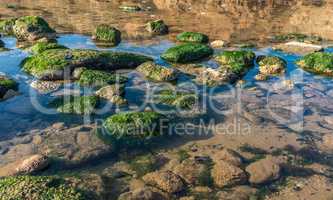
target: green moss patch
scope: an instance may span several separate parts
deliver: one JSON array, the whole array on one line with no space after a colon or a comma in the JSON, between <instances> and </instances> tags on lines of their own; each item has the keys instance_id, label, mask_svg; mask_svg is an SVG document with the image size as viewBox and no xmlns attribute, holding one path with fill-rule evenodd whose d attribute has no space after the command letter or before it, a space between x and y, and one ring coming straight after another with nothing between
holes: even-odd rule
<instances>
[{"instance_id":1,"label":"green moss patch","mask_svg":"<svg viewBox=\"0 0 333 200\"><path fill-rule=\"evenodd\" d=\"M207 35L201 33L191 32L184 32L178 35L177 36L177 40L181 42L185 42L202 43L208 43L209 39Z\"/></svg>"},{"instance_id":2,"label":"green moss patch","mask_svg":"<svg viewBox=\"0 0 333 200\"><path fill-rule=\"evenodd\" d=\"M17 39L20 40L34 40L39 39L45 37L49 38L49 34L53 34L52 38L53 37L55 37L55 32L44 19L38 16L25 16L19 18L15 21L15 25L13 27L13 32Z\"/></svg>"},{"instance_id":3,"label":"green moss patch","mask_svg":"<svg viewBox=\"0 0 333 200\"><path fill-rule=\"evenodd\" d=\"M1 75L0 76L0 99L4 97L3 96L7 93L7 91L11 89L12 90L17 91L18 89L18 83L15 81L5 76Z\"/></svg>"},{"instance_id":4,"label":"green moss patch","mask_svg":"<svg viewBox=\"0 0 333 200\"><path fill-rule=\"evenodd\" d=\"M72 186L65 180L61 178L52 177L44 176L20 176L16 177L11 177L0 179L0 199L17 200L25 199L36 200L69 200L67 199L76 200L83 200L88 199L82 191Z\"/></svg>"},{"instance_id":5,"label":"green moss patch","mask_svg":"<svg viewBox=\"0 0 333 200\"><path fill-rule=\"evenodd\" d=\"M303 34L299 33L289 33L287 34L283 34L277 35L273 37L273 41L279 42L283 42L293 40L300 42L304 42L315 43L321 42L323 40L320 36L310 35Z\"/></svg>"},{"instance_id":6,"label":"green moss patch","mask_svg":"<svg viewBox=\"0 0 333 200\"><path fill-rule=\"evenodd\" d=\"M193 43L187 43L180 45L176 46L169 49L164 53L161 56L164 60L175 63L187 63L200 60L208 57L212 55L214 51L213 50L213 49L207 46L208 45Z\"/></svg>"},{"instance_id":7,"label":"green moss patch","mask_svg":"<svg viewBox=\"0 0 333 200\"><path fill-rule=\"evenodd\" d=\"M189 109L193 107L197 102L198 101L198 97L197 95L193 93L180 91L168 90L163 90L157 95L156 96L155 100L159 103L170 105L185 109Z\"/></svg>"},{"instance_id":8,"label":"green moss patch","mask_svg":"<svg viewBox=\"0 0 333 200\"><path fill-rule=\"evenodd\" d=\"M93 39L99 42L103 42L107 45L115 46L119 44L121 41L121 32L117 29L111 26L104 24L102 24L97 26L93 35Z\"/></svg>"},{"instance_id":9,"label":"green moss patch","mask_svg":"<svg viewBox=\"0 0 333 200\"><path fill-rule=\"evenodd\" d=\"M240 74L241 74L245 71L250 67L253 66L253 62L255 57L255 54L251 51L224 51L215 57L215 61L216 60L221 64L221 68L226 68L230 69L233 73Z\"/></svg>"},{"instance_id":10,"label":"green moss patch","mask_svg":"<svg viewBox=\"0 0 333 200\"><path fill-rule=\"evenodd\" d=\"M60 45L56 43L39 42L37 43L33 46L31 48L31 52L34 54L38 54L43 52L47 50L54 49L68 49L68 48L62 45Z\"/></svg>"},{"instance_id":11,"label":"green moss patch","mask_svg":"<svg viewBox=\"0 0 333 200\"><path fill-rule=\"evenodd\" d=\"M120 83L118 84L124 83L127 81L127 77L122 76L115 74L97 70L87 70L83 71L78 82L79 82L79 84L84 86L101 87L108 85L113 85L111 84Z\"/></svg>"},{"instance_id":12,"label":"green moss patch","mask_svg":"<svg viewBox=\"0 0 333 200\"><path fill-rule=\"evenodd\" d=\"M165 24L163 20L157 20L147 23L146 27L147 31L153 34L160 35L168 34L169 30L168 26Z\"/></svg>"},{"instance_id":13,"label":"green moss patch","mask_svg":"<svg viewBox=\"0 0 333 200\"><path fill-rule=\"evenodd\" d=\"M72 70L77 67L98 68L109 70L114 70L126 68L134 68L143 63L152 60L151 58L141 55L129 53L121 52L115 52L103 51L80 49L54 49L50 50L47 50L39 54L26 58L22 63L23 68L26 72L35 76L41 78L45 77L55 79L64 79L63 74L55 77L46 77L53 72L59 72L63 71L67 69Z\"/></svg>"},{"instance_id":14,"label":"green moss patch","mask_svg":"<svg viewBox=\"0 0 333 200\"><path fill-rule=\"evenodd\" d=\"M141 144L162 135L160 128L161 123L166 122L163 115L155 112L126 112L122 113L118 113L106 119L103 125L104 132L98 134L104 138L101 139L106 139L107 143L111 142L129 146Z\"/></svg>"},{"instance_id":15,"label":"green moss patch","mask_svg":"<svg viewBox=\"0 0 333 200\"><path fill-rule=\"evenodd\" d=\"M176 70L172 68L159 65L156 64L152 62L148 62L144 63L137 68L137 71L144 75L147 78L156 81L172 81L177 79L177 76L178 74Z\"/></svg>"},{"instance_id":16,"label":"green moss patch","mask_svg":"<svg viewBox=\"0 0 333 200\"><path fill-rule=\"evenodd\" d=\"M14 18L12 19L6 19L0 20L0 33L6 35L13 35L13 27L15 23L15 21L18 19Z\"/></svg>"},{"instance_id":17,"label":"green moss patch","mask_svg":"<svg viewBox=\"0 0 333 200\"><path fill-rule=\"evenodd\" d=\"M63 96L65 97L60 97L56 99L50 103L50 106L56 108L58 112L67 114L71 114L88 115L94 112L95 108L99 105L99 101L98 97L94 96Z\"/></svg>"},{"instance_id":18,"label":"green moss patch","mask_svg":"<svg viewBox=\"0 0 333 200\"><path fill-rule=\"evenodd\" d=\"M333 53L317 52L316 53L312 53L305 56L301 59L296 62L296 64L305 70L316 73L331 76L333 76Z\"/></svg>"},{"instance_id":19,"label":"green moss patch","mask_svg":"<svg viewBox=\"0 0 333 200\"><path fill-rule=\"evenodd\" d=\"M276 75L281 73L284 72L284 71L286 67L286 62L281 58L274 56L262 56L260 57L259 57L258 61L260 73L264 75Z\"/></svg>"}]
</instances>

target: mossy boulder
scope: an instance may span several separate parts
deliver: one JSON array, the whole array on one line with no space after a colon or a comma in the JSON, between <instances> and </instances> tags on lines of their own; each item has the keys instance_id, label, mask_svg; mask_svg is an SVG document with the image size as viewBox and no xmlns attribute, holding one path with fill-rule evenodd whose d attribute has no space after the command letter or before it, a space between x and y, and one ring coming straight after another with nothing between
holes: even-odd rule
<instances>
[{"instance_id":1,"label":"mossy boulder","mask_svg":"<svg viewBox=\"0 0 333 200\"><path fill-rule=\"evenodd\" d=\"M18 83L15 81L3 75L0 75L0 100L4 98L9 90L17 91L18 89Z\"/></svg>"},{"instance_id":2,"label":"mossy boulder","mask_svg":"<svg viewBox=\"0 0 333 200\"><path fill-rule=\"evenodd\" d=\"M110 143L125 145L130 145L128 146L143 144L150 141L155 138L163 135L161 124L168 122L163 115L156 112L122 112L124 113L119 113L107 118L103 124L102 130L98 133L101 139L108 143L112 142Z\"/></svg>"},{"instance_id":3,"label":"mossy boulder","mask_svg":"<svg viewBox=\"0 0 333 200\"><path fill-rule=\"evenodd\" d=\"M280 74L284 72L286 67L286 62L281 58L274 56L259 56L257 60L257 61L259 65L259 70L261 74L266 75L276 75Z\"/></svg>"},{"instance_id":4,"label":"mossy boulder","mask_svg":"<svg viewBox=\"0 0 333 200\"><path fill-rule=\"evenodd\" d=\"M193 43L185 43L187 44L182 44L171 48L169 49L164 53L161 56L164 60L175 63L187 63L200 60L208 57L212 55L214 51L213 50L213 49L208 46L203 44Z\"/></svg>"},{"instance_id":5,"label":"mossy boulder","mask_svg":"<svg viewBox=\"0 0 333 200\"><path fill-rule=\"evenodd\" d=\"M169 30L168 26L165 24L163 20L157 20L149 22L146 25L146 30L151 33L157 35L161 35L168 34Z\"/></svg>"},{"instance_id":6,"label":"mossy boulder","mask_svg":"<svg viewBox=\"0 0 333 200\"><path fill-rule=\"evenodd\" d=\"M50 106L56 108L58 112L68 114L88 115L93 113L95 109L98 105L99 101L98 97L94 96L64 96L57 98L50 103Z\"/></svg>"},{"instance_id":7,"label":"mossy boulder","mask_svg":"<svg viewBox=\"0 0 333 200\"><path fill-rule=\"evenodd\" d=\"M75 68L82 67L98 69L113 70L129 68L134 68L145 62L153 60L146 56L131 53L102 51L82 49L51 49L53 50L48 50L36 55L26 58L22 63L23 70L32 75L40 79L45 80L60 80L64 79L66 75L70 77L70 74Z\"/></svg>"},{"instance_id":8,"label":"mossy boulder","mask_svg":"<svg viewBox=\"0 0 333 200\"><path fill-rule=\"evenodd\" d=\"M38 42L32 46L31 49L30 49L33 54L38 54L43 52L47 50L54 49L68 49L68 48L62 45L55 43L42 42Z\"/></svg>"},{"instance_id":9,"label":"mossy boulder","mask_svg":"<svg viewBox=\"0 0 333 200\"><path fill-rule=\"evenodd\" d=\"M158 65L153 62L147 62L142 64L137 68L137 71L144 75L147 78L156 81L173 81L177 79L178 71L172 68L159 65Z\"/></svg>"},{"instance_id":10,"label":"mossy boulder","mask_svg":"<svg viewBox=\"0 0 333 200\"><path fill-rule=\"evenodd\" d=\"M201 33L191 32L184 32L180 34L176 37L178 41L183 42L200 43L208 43L209 39L210 38L206 35Z\"/></svg>"},{"instance_id":11,"label":"mossy boulder","mask_svg":"<svg viewBox=\"0 0 333 200\"><path fill-rule=\"evenodd\" d=\"M121 76L118 74L109 73L104 71L96 70L84 70L81 75L79 81L78 79L79 84L84 86L101 87L108 85L111 85L117 83L119 84L124 83L127 81L127 77Z\"/></svg>"},{"instance_id":12,"label":"mossy boulder","mask_svg":"<svg viewBox=\"0 0 333 200\"><path fill-rule=\"evenodd\" d=\"M296 62L296 64L305 70L316 73L331 76L333 76L333 55L332 53L320 52L315 52L317 53L312 53L305 56Z\"/></svg>"},{"instance_id":13,"label":"mossy boulder","mask_svg":"<svg viewBox=\"0 0 333 200\"><path fill-rule=\"evenodd\" d=\"M12 200L16 199L19 200L23 199L36 200L69 200L67 199L76 200L84 200L88 199L84 191L71 185L70 182L62 178L55 177L49 176L18 176L16 177L11 177L0 179L0 199L6 200L4 199Z\"/></svg>"},{"instance_id":14,"label":"mossy boulder","mask_svg":"<svg viewBox=\"0 0 333 200\"><path fill-rule=\"evenodd\" d=\"M240 74L241 74L246 71L249 67L253 66L253 63L255 58L255 54L251 51L224 51L215 57L215 60L219 62L221 64L220 68L225 68L230 69L233 73Z\"/></svg>"},{"instance_id":15,"label":"mossy boulder","mask_svg":"<svg viewBox=\"0 0 333 200\"><path fill-rule=\"evenodd\" d=\"M105 24L102 24L97 26L94 33L93 34L92 39L96 41L98 44L99 45L113 46L117 46L121 41L121 32L117 29L116 28Z\"/></svg>"},{"instance_id":16,"label":"mossy boulder","mask_svg":"<svg viewBox=\"0 0 333 200\"><path fill-rule=\"evenodd\" d=\"M156 102L168 105L175 106L179 108L185 109L189 109L193 107L198 101L198 96L192 92L184 91L166 90L162 90L157 94L155 98Z\"/></svg>"},{"instance_id":17,"label":"mossy boulder","mask_svg":"<svg viewBox=\"0 0 333 200\"><path fill-rule=\"evenodd\" d=\"M15 21L18 19L14 18L11 18L13 19L6 19L0 20L0 33L4 35L13 35L13 26L15 25Z\"/></svg>"},{"instance_id":18,"label":"mossy boulder","mask_svg":"<svg viewBox=\"0 0 333 200\"><path fill-rule=\"evenodd\" d=\"M53 39L57 36L55 32L43 18L36 16L24 16L26 17L22 17L18 18L15 22L15 24L13 27L13 32L16 37L19 41L34 41L38 40L42 38Z\"/></svg>"},{"instance_id":19,"label":"mossy boulder","mask_svg":"<svg viewBox=\"0 0 333 200\"><path fill-rule=\"evenodd\" d=\"M285 34L276 35L273 37L273 41L278 42L282 42L294 40L299 42L314 43L318 43L322 41L323 39L322 37L314 35L308 35L300 33L289 33Z\"/></svg>"}]
</instances>

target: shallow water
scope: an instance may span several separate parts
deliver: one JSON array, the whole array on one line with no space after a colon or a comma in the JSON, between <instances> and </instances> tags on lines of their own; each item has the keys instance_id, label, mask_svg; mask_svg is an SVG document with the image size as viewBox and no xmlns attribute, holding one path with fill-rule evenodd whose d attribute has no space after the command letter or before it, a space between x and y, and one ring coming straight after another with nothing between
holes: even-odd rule
<instances>
[{"instance_id":1,"label":"shallow water","mask_svg":"<svg viewBox=\"0 0 333 200\"><path fill-rule=\"evenodd\" d=\"M224 114L214 112L214 107L219 111L233 111L233 107L239 104L243 110L250 103L260 104L262 101L263 110L270 112L271 116L265 116L289 128L289 123L293 123L296 115L296 119L302 123L295 131L303 131L307 129L304 123L308 123L304 118L309 110L319 115L331 115L333 111L330 97L325 93L333 88L333 81L331 78L319 76L306 72L296 67L294 63L300 56L272 50L270 47L258 49L253 49L257 55L275 55L284 58L288 63L287 69L285 75L277 77L273 77L267 81L261 82L254 81L254 77L258 71L257 65L247 73L244 79L246 83L243 90L236 90L236 85L228 86L222 86L215 88L208 88L192 84L189 86L197 89L202 97L208 98L200 103L199 108L201 115L188 117L178 113L180 117L195 119L203 118L221 120ZM71 83L67 83L57 90L49 94L40 94L36 90L31 88L29 84L33 81L33 77L29 76L20 70L20 62L30 54L26 51L16 48L14 39L10 37L3 38L10 51L0 53L0 71L11 76L20 83L20 95L6 101L0 103L0 137L2 139L29 132L42 130L56 122L64 122L69 126L85 123L91 123L98 119L102 119L110 115L116 111L123 110L145 109L145 107L140 107L145 99L147 92L147 87L152 88L159 84L148 83L133 71L125 72L130 77L130 81L126 86L126 97L129 101L129 106L118 108L110 107L96 115L89 117L84 117L69 115L58 114L53 110L47 109L47 104L57 95L62 94L64 90L80 92L87 92L87 89L82 89L78 85ZM169 65L159 58L161 53L173 45L173 42L161 38L160 40L156 39L150 44L137 42L135 43L124 41L117 47L106 49L100 49L91 41L90 37L77 34L65 34L59 36L58 42L71 48L82 48L131 52L143 54L153 57L158 64ZM283 91L284 87L282 82L291 79L295 85L294 89ZM193 83L189 76L182 76L177 85L183 85L187 83ZM216 67L215 61L209 60L201 63L209 67ZM304 89L312 88L311 92L316 93L309 98L305 95ZM285 114L281 111L274 111L276 107L285 109L292 112ZM40 109L39 105L46 107L46 113ZM249 89L253 87L257 87L256 92ZM319 123L323 120L319 118L315 123ZM211 100L213 104L207 103ZM258 91L262 92L258 96ZM328 52L333 49L327 49Z\"/></svg>"}]
</instances>

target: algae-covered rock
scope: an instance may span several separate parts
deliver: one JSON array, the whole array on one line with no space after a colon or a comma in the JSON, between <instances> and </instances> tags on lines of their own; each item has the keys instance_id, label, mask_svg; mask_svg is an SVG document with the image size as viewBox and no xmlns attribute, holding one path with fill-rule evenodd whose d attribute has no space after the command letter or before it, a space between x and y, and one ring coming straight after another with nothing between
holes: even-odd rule
<instances>
[{"instance_id":1,"label":"algae-covered rock","mask_svg":"<svg viewBox=\"0 0 333 200\"><path fill-rule=\"evenodd\" d=\"M17 39L21 41L34 41L43 38L54 39L56 36L55 32L43 18L36 16L24 16L26 17L22 17L18 18L15 22L15 24L13 27L13 32Z\"/></svg>"},{"instance_id":2,"label":"algae-covered rock","mask_svg":"<svg viewBox=\"0 0 333 200\"><path fill-rule=\"evenodd\" d=\"M15 81L3 75L0 75L0 99L1 101L4 97L5 98L7 92L11 91L9 90L17 91L18 89L18 83Z\"/></svg>"},{"instance_id":3,"label":"algae-covered rock","mask_svg":"<svg viewBox=\"0 0 333 200\"><path fill-rule=\"evenodd\" d=\"M178 74L177 70L176 70L172 68L163 66L156 64L153 62L148 62L141 64L137 69L137 71L144 75L147 78L156 81L172 81L177 79Z\"/></svg>"},{"instance_id":4,"label":"algae-covered rock","mask_svg":"<svg viewBox=\"0 0 333 200\"><path fill-rule=\"evenodd\" d=\"M0 199L12 199L42 200L69 200L67 199L76 200L83 200L87 199L83 191L76 188L72 186L69 182L62 178L55 177L49 176L19 176L15 177L11 177L0 179Z\"/></svg>"},{"instance_id":5,"label":"algae-covered rock","mask_svg":"<svg viewBox=\"0 0 333 200\"><path fill-rule=\"evenodd\" d=\"M213 49L208 46L203 44L191 43L185 43L187 44L182 44L171 48L169 49L164 53L163 53L161 57L165 60L170 62L179 63L187 63L200 60L208 57L212 55L214 51L213 50Z\"/></svg>"},{"instance_id":6,"label":"algae-covered rock","mask_svg":"<svg viewBox=\"0 0 333 200\"><path fill-rule=\"evenodd\" d=\"M283 34L277 35L273 37L273 41L278 42L283 42L293 40L300 42L313 43L317 43L322 41L324 39L319 36L313 35L308 35L300 33L286 33L288 34Z\"/></svg>"},{"instance_id":7,"label":"algae-covered rock","mask_svg":"<svg viewBox=\"0 0 333 200\"><path fill-rule=\"evenodd\" d=\"M98 97L94 96L63 96L58 98L57 98L49 104L51 105L49 106L56 108L58 112L67 114L71 114L88 115L94 112L95 108L99 105L99 101Z\"/></svg>"},{"instance_id":8,"label":"algae-covered rock","mask_svg":"<svg viewBox=\"0 0 333 200\"><path fill-rule=\"evenodd\" d=\"M283 73L286 67L286 62L281 58L274 56L261 56L257 59L259 66L259 70L261 74L266 75L275 75Z\"/></svg>"},{"instance_id":9,"label":"algae-covered rock","mask_svg":"<svg viewBox=\"0 0 333 200\"><path fill-rule=\"evenodd\" d=\"M161 35L168 34L169 30L168 26L165 24L163 20L157 20L149 22L146 25L146 30L151 33L157 35Z\"/></svg>"},{"instance_id":10,"label":"algae-covered rock","mask_svg":"<svg viewBox=\"0 0 333 200\"><path fill-rule=\"evenodd\" d=\"M82 73L79 80L78 79L79 84L84 86L101 87L117 83L119 84L124 83L127 81L127 77L122 76L118 74L115 74L102 71L98 70L86 70L82 72Z\"/></svg>"},{"instance_id":11,"label":"algae-covered rock","mask_svg":"<svg viewBox=\"0 0 333 200\"><path fill-rule=\"evenodd\" d=\"M15 23L16 19L17 20L16 18L11 18L13 19L6 19L0 20L0 33L4 35L13 35L13 27Z\"/></svg>"},{"instance_id":12,"label":"algae-covered rock","mask_svg":"<svg viewBox=\"0 0 333 200\"><path fill-rule=\"evenodd\" d=\"M215 61L216 59L222 66L220 67L226 67L230 69L234 72L236 73L240 73L244 71L246 69L252 66L254 61L255 55L252 51L224 51L215 57Z\"/></svg>"},{"instance_id":13,"label":"algae-covered rock","mask_svg":"<svg viewBox=\"0 0 333 200\"><path fill-rule=\"evenodd\" d=\"M178 35L177 36L177 40L181 42L185 42L202 43L208 43L209 39L207 35L201 33L191 32L184 32Z\"/></svg>"},{"instance_id":14,"label":"algae-covered rock","mask_svg":"<svg viewBox=\"0 0 333 200\"><path fill-rule=\"evenodd\" d=\"M38 54L43 52L47 50L54 49L68 49L68 48L62 45L60 45L56 43L40 42L37 43L30 48L32 49L30 49L33 54Z\"/></svg>"},{"instance_id":15,"label":"algae-covered rock","mask_svg":"<svg viewBox=\"0 0 333 200\"><path fill-rule=\"evenodd\" d=\"M99 46L103 44L109 46L117 46L121 41L121 32L117 29L116 28L105 24L102 24L97 26L94 33L92 37L92 39L97 41Z\"/></svg>"},{"instance_id":16,"label":"algae-covered rock","mask_svg":"<svg viewBox=\"0 0 333 200\"><path fill-rule=\"evenodd\" d=\"M159 103L175 106L181 108L188 109L193 107L198 101L198 96L195 94L191 92L184 91L164 90L162 90L156 95L155 100Z\"/></svg>"},{"instance_id":17,"label":"algae-covered rock","mask_svg":"<svg viewBox=\"0 0 333 200\"><path fill-rule=\"evenodd\" d=\"M128 68L134 68L145 62L153 60L146 56L131 53L121 52L116 52L102 51L82 49L51 49L53 50L48 50L36 55L26 58L22 63L23 69L28 73L40 79L47 80L60 80L64 79L66 75L70 75L73 70L78 67L94 68L98 68L108 70L114 70Z\"/></svg>"},{"instance_id":18,"label":"algae-covered rock","mask_svg":"<svg viewBox=\"0 0 333 200\"><path fill-rule=\"evenodd\" d=\"M164 116L156 112L125 112L123 113L119 113L107 118L103 124L103 129L99 133L100 138L107 142L107 143L111 142L113 143L118 142L122 143L126 145L132 145L141 144L157 137L163 135L160 125L164 122L167 122Z\"/></svg>"},{"instance_id":19,"label":"algae-covered rock","mask_svg":"<svg viewBox=\"0 0 333 200\"><path fill-rule=\"evenodd\" d=\"M296 62L296 64L305 70L316 73L326 75L333 76L333 55L332 53L320 52L315 52L317 53L312 53L305 56Z\"/></svg>"}]
</instances>

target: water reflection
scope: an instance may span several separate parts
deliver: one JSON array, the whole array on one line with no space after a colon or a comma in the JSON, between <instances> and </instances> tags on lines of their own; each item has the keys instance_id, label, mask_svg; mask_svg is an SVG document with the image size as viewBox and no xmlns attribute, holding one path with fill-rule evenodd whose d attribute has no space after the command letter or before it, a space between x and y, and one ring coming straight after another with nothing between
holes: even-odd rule
<instances>
[{"instance_id":1,"label":"water reflection","mask_svg":"<svg viewBox=\"0 0 333 200\"><path fill-rule=\"evenodd\" d=\"M127 33L127 38L144 40L150 36L144 33L143 26L149 20L160 18L164 19L171 27L172 33L177 33L183 30L199 31L208 34L214 39L222 39L230 41L240 41L245 40L264 41L270 35L282 32L300 32L308 34L316 34L326 38L333 39L333 32L328 28L333 26L332 12L333 4L322 0L214 0L191 0L187 1L183 0L178 1L166 0L128 1L118 0L114 1L80 0L73 1L67 0L55 0L51 1L45 0L3 0L0 7L0 11L3 17L19 16L24 15L40 15L44 17L60 32L90 33L98 23L106 23L113 24ZM124 4L129 5L138 5L145 10L141 12L130 13L119 11L119 6Z\"/></svg>"}]
</instances>

